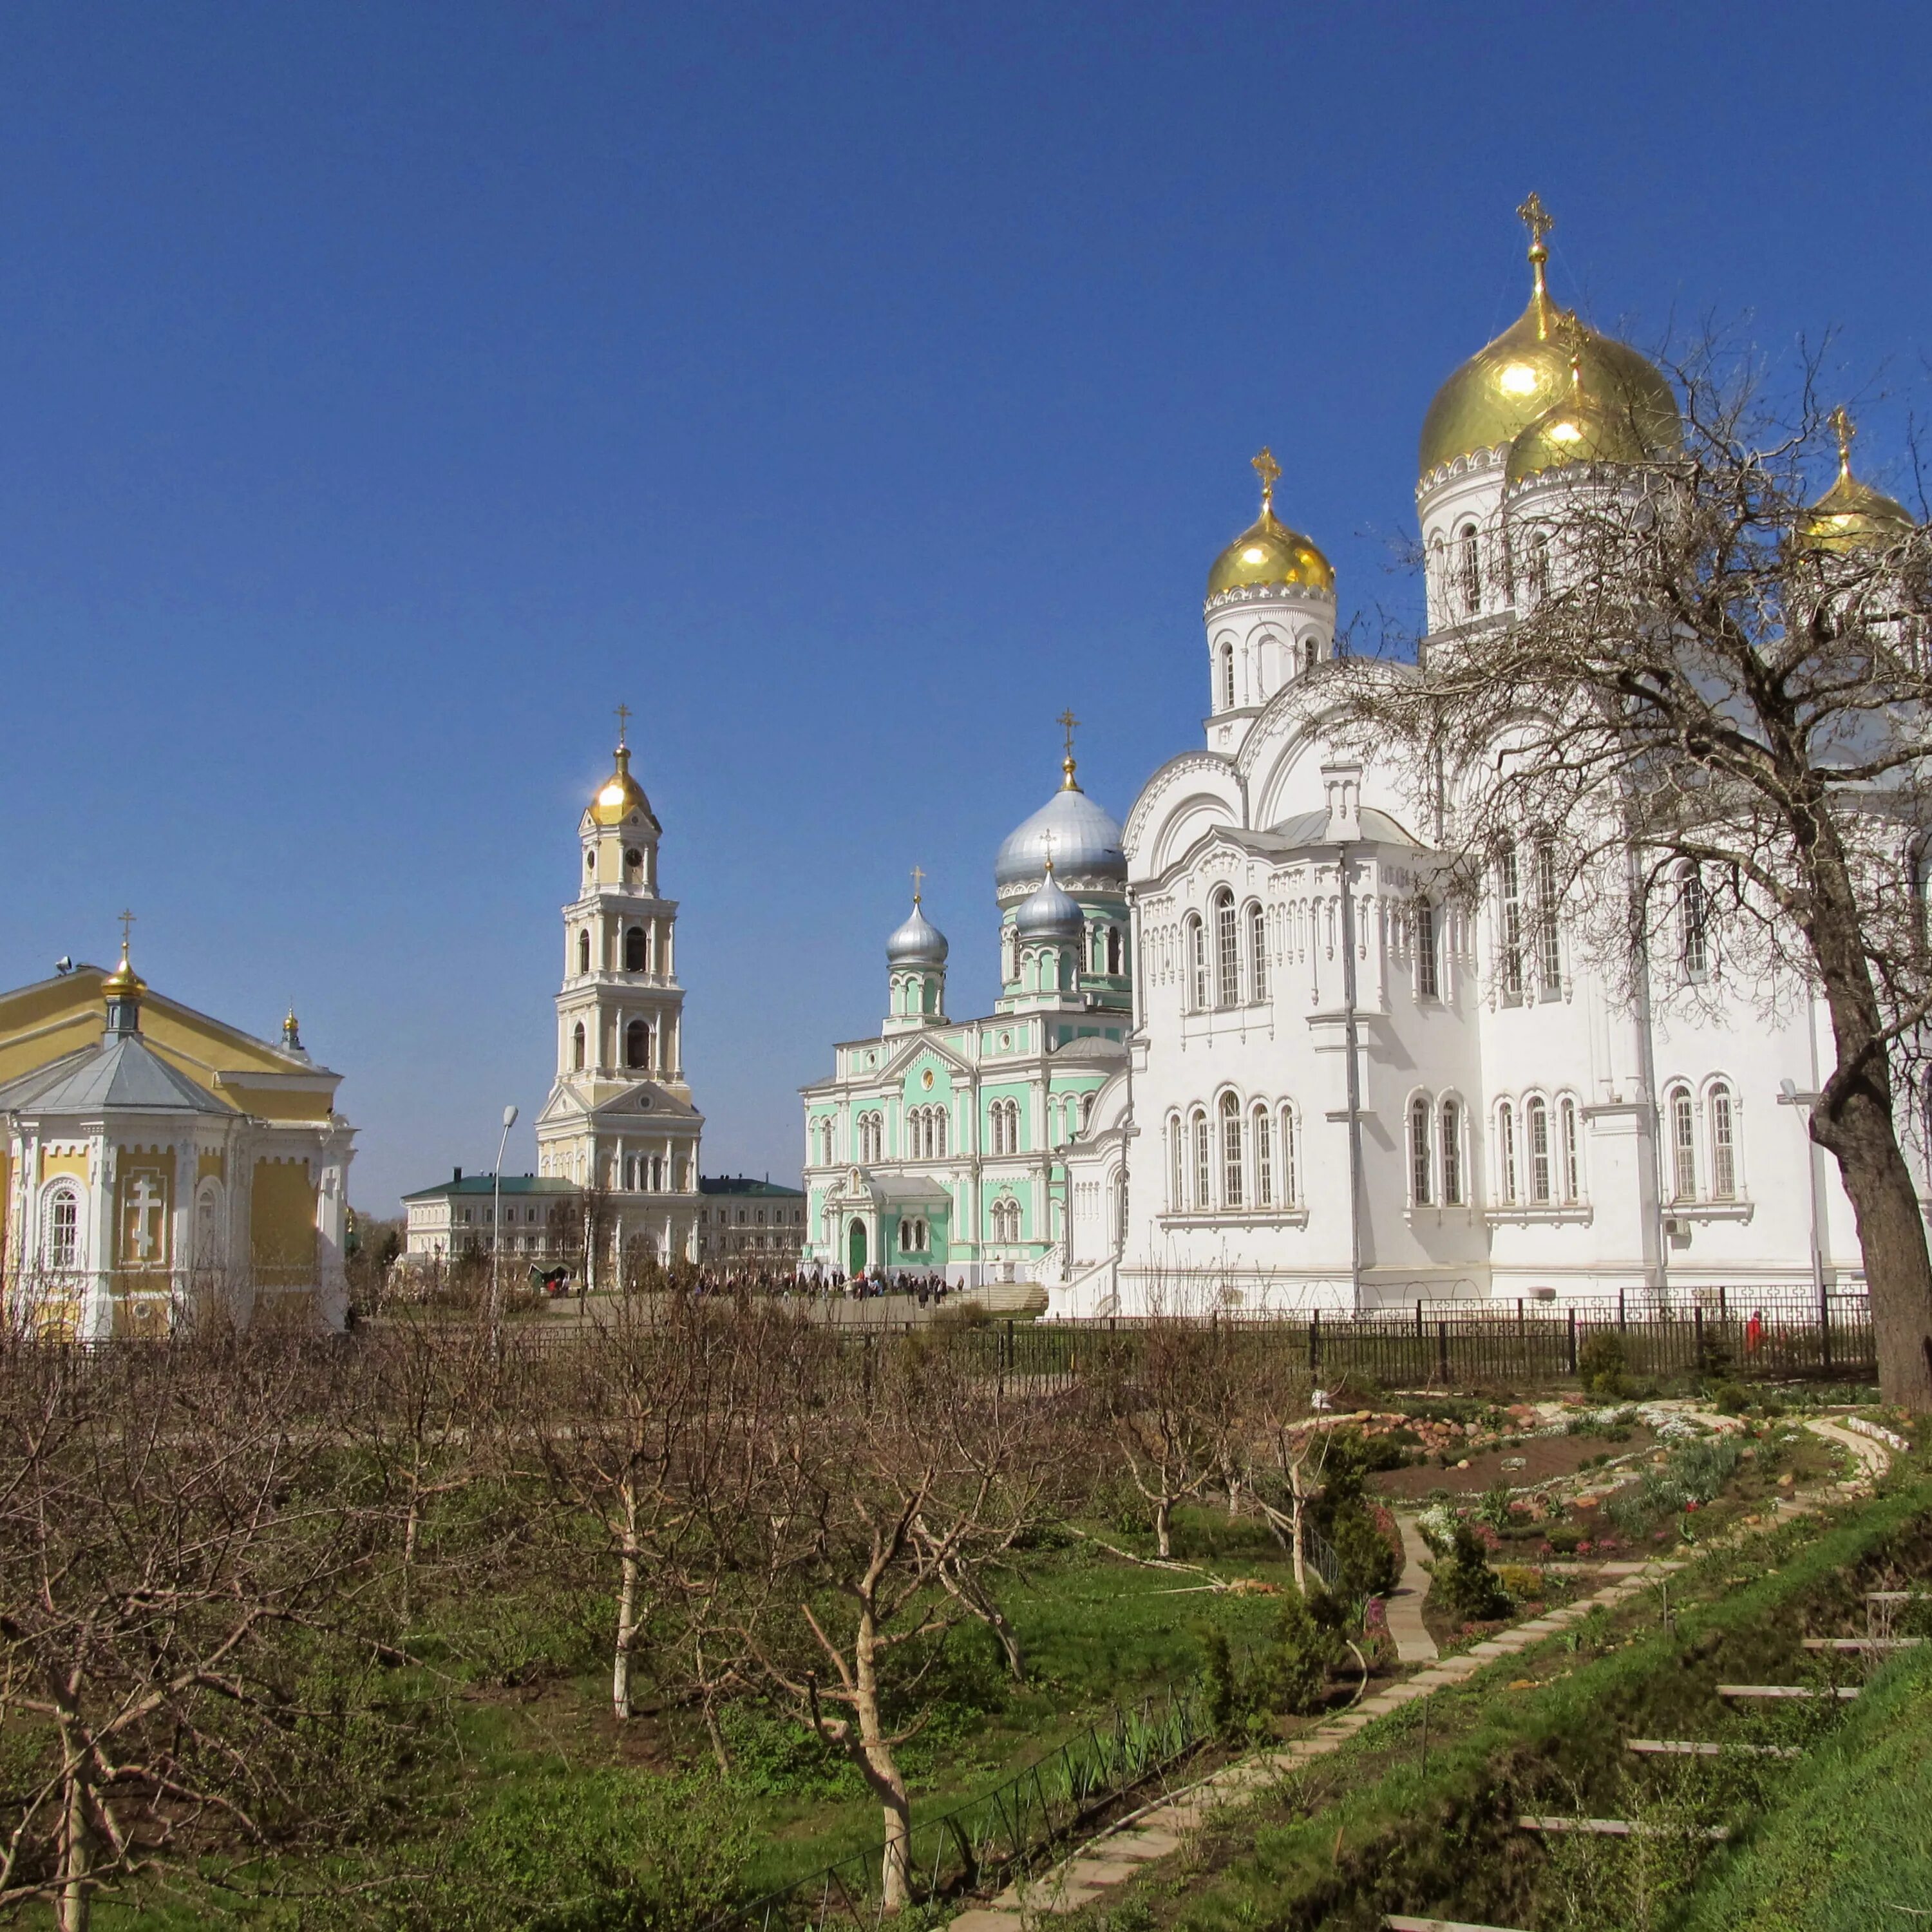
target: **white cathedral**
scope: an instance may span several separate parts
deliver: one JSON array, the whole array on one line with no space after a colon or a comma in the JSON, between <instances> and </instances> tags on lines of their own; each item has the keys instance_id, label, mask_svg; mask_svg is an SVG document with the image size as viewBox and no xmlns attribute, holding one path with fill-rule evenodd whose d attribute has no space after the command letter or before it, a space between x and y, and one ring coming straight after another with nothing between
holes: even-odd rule
<instances>
[{"instance_id":1,"label":"white cathedral","mask_svg":"<svg viewBox=\"0 0 1932 1932\"><path fill-rule=\"evenodd\" d=\"M1505 863L1489 902L1473 914L1430 895L1444 859L1401 812L1417 791L1397 771L1343 751L1333 732L1350 665L1334 658L1334 573L1316 546L1273 514L1274 464L1263 452L1262 515L1213 564L1204 612L1210 703L1204 745L1171 759L1145 784L1124 827L1136 972L1130 1048L1066 1155L1067 1238L1048 1269L1053 1312L1071 1317L1172 1308L1369 1310L1427 1298L1670 1300L1700 1288L1854 1285L1863 1274L1850 1202L1807 1125L1832 1042L1822 1002L1801 994L1768 1022L1759 986L1726 982L1715 939L1690 929L1674 958L1652 963L1652 997L1636 1009L1572 952L1560 923L1525 916L1540 886L1533 854ZM1541 206L1531 201L1531 302L1518 321L1450 375L1424 420L1415 503L1426 555L1428 633L1514 619L1518 596L1537 594L1534 530L1570 491L1676 443L1681 430L1670 384L1642 356L1560 311L1546 292ZM1844 441L1839 477L1808 526L1824 548L1894 541L1912 526L1903 507L1852 477Z\"/></svg>"},{"instance_id":2,"label":"white cathedral","mask_svg":"<svg viewBox=\"0 0 1932 1932\"><path fill-rule=\"evenodd\" d=\"M1702 1288L1853 1286L1862 1274L1850 1205L1807 1123L1831 1046L1823 1006L1801 994L1776 1020L1700 928L1672 960L1653 963L1652 998L1634 1008L1540 913L1535 853L1505 866L1490 903L1471 913L1436 886L1448 860L1403 814L1417 791L1396 765L1345 748L1341 701L1356 670L1335 654L1335 572L1316 544L1274 515L1276 466L1262 452L1261 515L1214 561L1203 610L1209 703L1204 740L1154 772L1073 908L1036 853L998 870L1010 982L1015 938L1064 913L1069 966L1043 1005L1090 1009L1083 1028L1055 1019L1030 1034L1019 1144L986 1096L1014 1021L1012 983L994 1018L960 1028L897 992L920 947L893 937L894 1017L880 1039L842 1046L837 1074L806 1095L814 1252L839 1264L880 1252L971 1281L1004 1253L1047 1286L1053 1315L1376 1308L1447 1298L1669 1301ZM1677 443L1682 428L1669 382L1645 358L1557 308L1546 289L1543 211L1532 198L1531 301L1519 320L1450 376L1424 421L1415 502L1427 562L1427 632L1508 621L1539 581L1533 531L1565 498ZM1808 527L1824 548L1886 542L1912 527L1904 508L1851 476L1848 457ZM1129 925L1124 979L1090 982L1097 928L1124 903ZM1125 1029L1094 1026L1102 988L1128 993ZM1024 1222L989 1222L988 1201L1018 1199ZM889 1233L908 1214L921 1235L916 1251ZM1077 1072L1078 1113L1052 1111Z\"/></svg>"}]
</instances>

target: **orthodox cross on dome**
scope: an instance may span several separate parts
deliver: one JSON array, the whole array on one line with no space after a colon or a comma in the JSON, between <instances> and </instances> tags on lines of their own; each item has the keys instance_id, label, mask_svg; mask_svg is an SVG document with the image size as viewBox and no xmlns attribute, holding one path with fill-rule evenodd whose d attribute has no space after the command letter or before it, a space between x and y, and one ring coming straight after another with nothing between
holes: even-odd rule
<instances>
[{"instance_id":1,"label":"orthodox cross on dome","mask_svg":"<svg viewBox=\"0 0 1932 1932\"><path fill-rule=\"evenodd\" d=\"M922 883L926 874L922 868L916 865L911 870L911 875L914 885L914 904L916 908L921 904Z\"/></svg>"},{"instance_id":2,"label":"orthodox cross on dome","mask_svg":"<svg viewBox=\"0 0 1932 1932\"><path fill-rule=\"evenodd\" d=\"M1544 237L1555 225L1554 218L1549 214L1538 192L1532 190L1515 212L1529 231L1532 242L1528 256L1533 267L1535 296L1540 298L1546 296L1544 269L1549 255Z\"/></svg>"},{"instance_id":3,"label":"orthodox cross on dome","mask_svg":"<svg viewBox=\"0 0 1932 1932\"><path fill-rule=\"evenodd\" d=\"M1080 722L1072 713L1070 706L1055 720L1064 728L1065 748L1063 764L1064 781L1063 790L1079 790L1075 778L1076 764L1073 754L1074 733Z\"/></svg>"},{"instance_id":4,"label":"orthodox cross on dome","mask_svg":"<svg viewBox=\"0 0 1932 1932\"><path fill-rule=\"evenodd\" d=\"M620 722L620 748L624 748L627 744L627 730L628 719L633 713L627 704L620 703L616 708L616 713Z\"/></svg>"},{"instance_id":5,"label":"orthodox cross on dome","mask_svg":"<svg viewBox=\"0 0 1932 1932\"><path fill-rule=\"evenodd\" d=\"M124 955L128 950L130 940L131 927L136 920L136 916L130 910L124 909L118 918L122 927Z\"/></svg>"},{"instance_id":6,"label":"orthodox cross on dome","mask_svg":"<svg viewBox=\"0 0 1932 1932\"><path fill-rule=\"evenodd\" d=\"M1841 478L1850 478L1850 458L1852 443L1858 432L1846 408L1841 404L1830 413L1828 422L1837 439L1840 457L1840 473Z\"/></svg>"},{"instance_id":7,"label":"orthodox cross on dome","mask_svg":"<svg viewBox=\"0 0 1932 1932\"><path fill-rule=\"evenodd\" d=\"M1278 463L1273 458L1270 448L1264 446L1251 461L1251 466L1256 472L1262 482L1262 508L1264 517L1271 513L1274 488L1282 472Z\"/></svg>"},{"instance_id":8,"label":"orthodox cross on dome","mask_svg":"<svg viewBox=\"0 0 1932 1932\"><path fill-rule=\"evenodd\" d=\"M1057 836L1050 830L1043 835L1042 842L1046 873L1051 877L1054 867L1054 850Z\"/></svg>"}]
</instances>

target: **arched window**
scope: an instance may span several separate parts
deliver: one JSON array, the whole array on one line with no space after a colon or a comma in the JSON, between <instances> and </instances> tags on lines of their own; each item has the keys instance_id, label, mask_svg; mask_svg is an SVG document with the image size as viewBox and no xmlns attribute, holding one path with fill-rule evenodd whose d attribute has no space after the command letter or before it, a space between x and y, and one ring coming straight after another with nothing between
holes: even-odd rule
<instances>
[{"instance_id":1,"label":"arched window","mask_svg":"<svg viewBox=\"0 0 1932 1932\"><path fill-rule=\"evenodd\" d=\"M875 1112L868 1112L859 1115L857 1122L860 1162L868 1164L876 1162L881 1158L882 1143L882 1116Z\"/></svg>"},{"instance_id":2,"label":"arched window","mask_svg":"<svg viewBox=\"0 0 1932 1932\"><path fill-rule=\"evenodd\" d=\"M1237 1005L1239 996L1239 962L1238 928L1233 894L1223 887L1215 894L1213 902L1216 934L1216 1005L1222 1008Z\"/></svg>"},{"instance_id":3,"label":"arched window","mask_svg":"<svg viewBox=\"0 0 1932 1932\"><path fill-rule=\"evenodd\" d=\"M1706 896L1700 870L1694 866L1686 866L1679 877L1679 916L1682 958L1687 976L1695 982L1705 979L1708 969L1708 910Z\"/></svg>"},{"instance_id":4,"label":"arched window","mask_svg":"<svg viewBox=\"0 0 1932 1932\"><path fill-rule=\"evenodd\" d=\"M646 1022L640 1019L634 1019L628 1023L625 1034L625 1058L627 1069L638 1070L646 1068L650 1064L650 1029Z\"/></svg>"},{"instance_id":5,"label":"arched window","mask_svg":"<svg viewBox=\"0 0 1932 1932\"><path fill-rule=\"evenodd\" d=\"M1465 524L1459 536L1457 560L1458 580L1463 616L1472 618L1480 614L1481 606L1482 585L1478 531L1474 524Z\"/></svg>"},{"instance_id":6,"label":"arched window","mask_svg":"<svg viewBox=\"0 0 1932 1932\"><path fill-rule=\"evenodd\" d=\"M584 1024L580 1022L575 1024L572 1035L572 1066L574 1070L583 1070L586 1064L586 1036Z\"/></svg>"},{"instance_id":7,"label":"arched window","mask_svg":"<svg viewBox=\"0 0 1932 1932\"><path fill-rule=\"evenodd\" d=\"M944 1106L936 1105L928 1109L928 1150L930 1158L944 1158L947 1150L948 1112Z\"/></svg>"},{"instance_id":8,"label":"arched window","mask_svg":"<svg viewBox=\"0 0 1932 1932\"><path fill-rule=\"evenodd\" d=\"M1198 914L1189 914L1184 926L1190 982L1190 1006L1194 1011L1204 1011L1209 1005L1208 979L1204 924Z\"/></svg>"},{"instance_id":9,"label":"arched window","mask_svg":"<svg viewBox=\"0 0 1932 1932\"><path fill-rule=\"evenodd\" d=\"M1184 1213L1186 1207L1184 1143L1182 1125L1178 1116L1169 1116L1167 1126L1168 1149L1168 1207L1171 1213Z\"/></svg>"},{"instance_id":10,"label":"arched window","mask_svg":"<svg viewBox=\"0 0 1932 1932\"><path fill-rule=\"evenodd\" d=\"M1450 586L1445 545L1439 534L1431 540L1430 548L1428 580L1436 597L1443 622L1450 620Z\"/></svg>"},{"instance_id":11,"label":"arched window","mask_svg":"<svg viewBox=\"0 0 1932 1932\"><path fill-rule=\"evenodd\" d=\"M1546 838L1538 840L1535 850L1538 958L1540 961L1541 990L1545 998L1560 995L1562 986L1562 963L1559 920L1560 902L1555 842Z\"/></svg>"},{"instance_id":12,"label":"arched window","mask_svg":"<svg viewBox=\"0 0 1932 1932\"><path fill-rule=\"evenodd\" d=\"M1532 602L1538 603L1548 598L1550 584L1549 532L1539 528L1532 536L1528 567L1528 582Z\"/></svg>"},{"instance_id":13,"label":"arched window","mask_svg":"<svg viewBox=\"0 0 1932 1932\"><path fill-rule=\"evenodd\" d=\"M1498 860L1498 875L1502 980L1505 995L1513 999L1521 998L1523 986L1522 908L1519 856L1514 842L1504 844Z\"/></svg>"},{"instance_id":14,"label":"arched window","mask_svg":"<svg viewBox=\"0 0 1932 1932\"><path fill-rule=\"evenodd\" d=\"M1266 1106L1258 1103L1251 1112L1250 1123L1255 1179L1255 1201L1257 1207L1264 1208L1273 1207L1274 1198L1273 1139L1270 1114Z\"/></svg>"},{"instance_id":15,"label":"arched window","mask_svg":"<svg viewBox=\"0 0 1932 1932\"><path fill-rule=\"evenodd\" d=\"M1666 1103L1672 1154L1672 1199L1688 1202L1696 1198L1696 1186L1695 1120L1692 1096L1688 1087L1672 1089Z\"/></svg>"},{"instance_id":16,"label":"arched window","mask_svg":"<svg viewBox=\"0 0 1932 1932\"><path fill-rule=\"evenodd\" d=\"M1317 660L1317 641L1314 634L1310 634L1302 640L1300 661L1304 671L1312 671Z\"/></svg>"},{"instance_id":17,"label":"arched window","mask_svg":"<svg viewBox=\"0 0 1932 1932\"><path fill-rule=\"evenodd\" d=\"M645 929L640 926L632 926L627 929L625 938L625 968L627 971L640 972L646 969L646 943Z\"/></svg>"},{"instance_id":18,"label":"arched window","mask_svg":"<svg viewBox=\"0 0 1932 1932\"><path fill-rule=\"evenodd\" d=\"M1078 1131L1083 1135L1090 1130L1096 1094L1090 1091L1080 1096L1078 1105Z\"/></svg>"},{"instance_id":19,"label":"arched window","mask_svg":"<svg viewBox=\"0 0 1932 1932\"><path fill-rule=\"evenodd\" d=\"M1439 982L1437 961L1436 909L1426 898L1418 899L1414 909L1415 962L1418 997L1432 1000L1439 997Z\"/></svg>"},{"instance_id":20,"label":"arched window","mask_svg":"<svg viewBox=\"0 0 1932 1932\"><path fill-rule=\"evenodd\" d=\"M1252 999L1258 1004L1268 999L1268 970L1266 916L1263 907L1258 902L1251 904L1248 909L1249 948Z\"/></svg>"},{"instance_id":21,"label":"arched window","mask_svg":"<svg viewBox=\"0 0 1932 1932\"><path fill-rule=\"evenodd\" d=\"M1414 1205L1426 1206L1432 1202L1432 1150L1431 1142L1431 1106L1426 1098L1418 1097L1412 1102L1409 1114L1409 1146L1412 1195Z\"/></svg>"},{"instance_id":22,"label":"arched window","mask_svg":"<svg viewBox=\"0 0 1932 1932\"><path fill-rule=\"evenodd\" d=\"M45 1207L44 1264L52 1270L70 1270L78 1264L80 1214L78 1192L70 1186L57 1186L49 1194Z\"/></svg>"},{"instance_id":23,"label":"arched window","mask_svg":"<svg viewBox=\"0 0 1932 1932\"><path fill-rule=\"evenodd\" d=\"M1111 976L1118 976L1123 970L1123 953L1122 936L1118 926L1109 926L1106 930L1106 971Z\"/></svg>"},{"instance_id":24,"label":"arched window","mask_svg":"<svg viewBox=\"0 0 1932 1932\"><path fill-rule=\"evenodd\" d=\"M1713 1200L1729 1201L1736 1198L1737 1190L1735 1114L1732 1096L1727 1084L1721 1081L1712 1083L1706 1095L1711 1136L1711 1192Z\"/></svg>"},{"instance_id":25,"label":"arched window","mask_svg":"<svg viewBox=\"0 0 1932 1932\"><path fill-rule=\"evenodd\" d=\"M1222 646L1220 659L1220 709L1226 710L1234 708L1236 701L1234 653L1232 643Z\"/></svg>"},{"instance_id":26,"label":"arched window","mask_svg":"<svg viewBox=\"0 0 1932 1932\"><path fill-rule=\"evenodd\" d=\"M1230 1208L1238 1208L1244 1204L1244 1180L1240 1104L1232 1093L1222 1095L1219 1108L1222 1144L1222 1204Z\"/></svg>"},{"instance_id":27,"label":"arched window","mask_svg":"<svg viewBox=\"0 0 1932 1932\"><path fill-rule=\"evenodd\" d=\"M1212 1197L1210 1127L1205 1112L1196 1108L1192 1117L1192 1128L1194 1144L1193 1200L1197 1211L1205 1211L1212 1205Z\"/></svg>"},{"instance_id":28,"label":"arched window","mask_svg":"<svg viewBox=\"0 0 1932 1932\"><path fill-rule=\"evenodd\" d=\"M1498 1173L1500 1199L1505 1204L1514 1205L1518 1199L1515 1118L1513 1106L1506 1100L1498 1108Z\"/></svg>"},{"instance_id":29,"label":"arched window","mask_svg":"<svg viewBox=\"0 0 1932 1932\"><path fill-rule=\"evenodd\" d=\"M1447 1206L1463 1205L1462 1163L1460 1143L1461 1112L1458 1103L1452 1099L1444 1099L1440 1108L1440 1132L1443 1203Z\"/></svg>"},{"instance_id":30,"label":"arched window","mask_svg":"<svg viewBox=\"0 0 1932 1932\"><path fill-rule=\"evenodd\" d=\"M580 931L578 936L578 970L580 975L588 974L591 969L591 940L588 928Z\"/></svg>"},{"instance_id":31,"label":"arched window","mask_svg":"<svg viewBox=\"0 0 1932 1932\"><path fill-rule=\"evenodd\" d=\"M1530 1165L1530 1198L1534 1204L1546 1204L1552 1199L1552 1172L1548 1106L1544 1100L1538 1096L1528 1102L1526 1111Z\"/></svg>"},{"instance_id":32,"label":"arched window","mask_svg":"<svg viewBox=\"0 0 1932 1932\"><path fill-rule=\"evenodd\" d=\"M1576 1103L1566 1096L1559 1105L1559 1126L1564 1201L1573 1204L1580 1199L1580 1164Z\"/></svg>"},{"instance_id":33,"label":"arched window","mask_svg":"<svg viewBox=\"0 0 1932 1932\"><path fill-rule=\"evenodd\" d=\"M1299 1202L1298 1184L1299 1171L1298 1121L1292 1106L1284 1106L1280 1116L1280 1161L1281 1176L1280 1196L1282 1208L1294 1208Z\"/></svg>"}]
</instances>

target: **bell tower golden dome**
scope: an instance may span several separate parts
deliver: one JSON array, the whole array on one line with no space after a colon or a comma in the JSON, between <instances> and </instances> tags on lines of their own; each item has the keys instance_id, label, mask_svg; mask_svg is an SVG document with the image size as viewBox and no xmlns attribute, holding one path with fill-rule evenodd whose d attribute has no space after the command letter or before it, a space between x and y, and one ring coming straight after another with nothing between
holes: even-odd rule
<instances>
[{"instance_id":1,"label":"bell tower golden dome","mask_svg":"<svg viewBox=\"0 0 1932 1932\"><path fill-rule=\"evenodd\" d=\"M1546 236L1555 223L1534 191L1516 211L1530 232L1531 302L1516 322L1461 365L1439 388L1425 417L1420 442L1419 472L1424 479L1461 458L1511 443L1540 416L1566 402L1573 392L1572 347L1563 339L1568 328L1576 329L1574 358L1580 373L1580 386L1600 411L1628 423L1631 439L1650 452L1676 446L1681 439L1680 418L1669 384L1660 372L1636 350L1587 327L1552 301L1547 290Z\"/></svg>"},{"instance_id":2,"label":"bell tower golden dome","mask_svg":"<svg viewBox=\"0 0 1932 1932\"><path fill-rule=\"evenodd\" d=\"M1273 490L1282 471L1265 446L1251 462L1262 483L1260 517L1217 556L1209 572L1206 594L1209 601L1232 590L1264 585L1292 586L1332 596L1336 583L1333 566L1311 540L1281 524L1273 512Z\"/></svg>"},{"instance_id":3,"label":"bell tower golden dome","mask_svg":"<svg viewBox=\"0 0 1932 1932\"><path fill-rule=\"evenodd\" d=\"M1860 550L1885 550L1910 536L1917 526L1903 504L1853 477L1850 464L1850 447L1858 431L1843 405L1833 410L1828 421L1838 442L1839 466L1837 478L1826 494L1798 520L1795 542L1801 550L1843 554Z\"/></svg>"}]
</instances>

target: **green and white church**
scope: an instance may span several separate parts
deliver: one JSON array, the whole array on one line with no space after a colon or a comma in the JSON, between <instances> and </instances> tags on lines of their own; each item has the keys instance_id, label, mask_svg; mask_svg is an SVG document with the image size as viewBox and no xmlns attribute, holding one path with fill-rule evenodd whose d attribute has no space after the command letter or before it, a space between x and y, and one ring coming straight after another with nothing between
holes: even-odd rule
<instances>
[{"instance_id":1,"label":"green and white church","mask_svg":"<svg viewBox=\"0 0 1932 1932\"><path fill-rule=\"evenodd\" d=\"M1064 1244L1067 1208L1064 1150L1087 1124L1096 1093L1124 1063L1134 1001L1123 828L1078 784L1069 716L1061 788L1003 842L994 862L994 891L1001 921L1002 991L988 1017L956 1022L946 1012L946 940L926 915L916 889L910 916L887 940L888 1012L878 1036L838 1044L832 1077L804 1088L808 1266L850 1274L868 1270L927 1275L962 1286L1030 1277Z\"/></svg>"}]
</instances>

